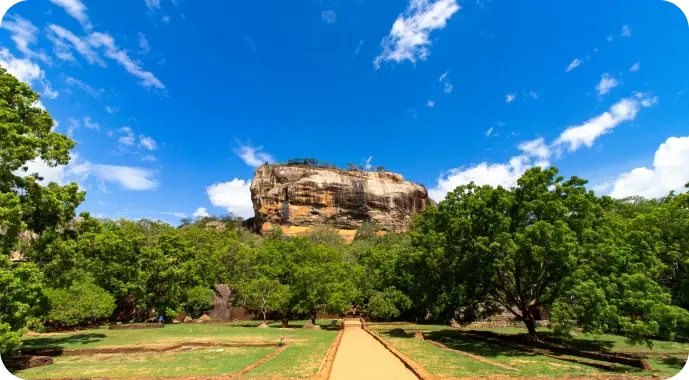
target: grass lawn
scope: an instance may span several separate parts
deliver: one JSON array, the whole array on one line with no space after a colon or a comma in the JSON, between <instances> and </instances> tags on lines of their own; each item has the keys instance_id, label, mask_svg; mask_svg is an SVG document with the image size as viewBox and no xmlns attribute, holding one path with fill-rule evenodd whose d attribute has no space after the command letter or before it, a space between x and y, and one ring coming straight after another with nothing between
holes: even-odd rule
<instances>
[{"instance_id":1,"label":"grass lawn","mask_svg":"<svg viewBox=\"0 0 689 380\"><path fill-rule=\"evenodd\" d=\"M433 331L449 329L451 327L446 325L425 324L403 323L396 323L374 322L367 322L366 325L371 330L388 330L396 328L405 329L425 331Z\"/></svg>"},{"instance_id":2,"label":"grass lawn","mask_svg":"<svg viewBox=\"0 0 689 380\"><path fill-rule=\"evenodd\" d=\"M209 352L213 349L206 348L183 352L175 351L160 353L115 354L105 354L82 356L68 356L56 357L53 365L39 367L17 372L16 375L22 379L39 378L83 377L117 377L152 376L175 376L214 375L231 374L239 371L254 362L268 355L278 349L270 347L248 348L223 348L223 352Z\"/></svg>"},{"instance_id":3,"label":"grass lawn","mask_svg":"<svg viewBox=\"0 0 689 380\"><path fill-rule=\"evenodd\" d=\"M549 328L538 328L537 331L544 338L555 341L558 340L567 345L586 351L613 352L625 352L648 353L647 354L673 352L671 353L686 352L689 356L689 344L685 343L662 341L653 341L653 346L651 350L646 345L632 345L626 342L624 337L616 335L604 334L596 336L578 333L572 338L555 338ZM526 334L526 329L514 328L472 328L466 330L490 331L503 334Z\"/></svg>"},{"instance_id":4,"label":"grass lawn","mask_svg":"<svg viewBox=\"0 0 689 380\"><path fill-rule=\"evenodd\" d=\"M126 346L164 346L187 342L217 342L228 343L255 342L278 343L281 335L285 336L285 342L291 346L269 361L251 371L247 376L272 373L282 376L306 377L315 373L338 332L325 330L234 327L218 324L180 324L168 325L162 329L117 330L97 329L70 333L44 334L40 336L23 338L24 347L39 349L44 348L81 349ZM190 351L174 351L162 353L107 354L101 355L56 357L54 365L17 372L16 376L23 378L44 377L133 377L145 373L149 376L213 375L234 373L274 351L278 347L249 347L229 348L225 347L222 352L208 352L216 348L196 348Z\"/></svg>"},{"instance_id":5,"label":"grass lawn","mask_svg":"<svg viewBox=\"0 0 689 380\"><path fill-rule=\"evenodd\" d=\"M682 369L682 364L677 356L663 357L659 355L651 357L648 361L654 371L644 371L631 367L618 365L618 371L612 372L581 364L516 350L490 343L479 341L466 337L455 331L438 331L427 334L430 338L451 348L482 357L490 361L516 368L517 372L506 369L446 350L434 346L429 343L413 339L411 333L406 337L392 337L384 331L376 331L384 338L405 354L432 373L440 377L472 377L495 376L532 377L590 376L630 374L640 376L660 375L664 378L672 377ZM559 356L565 358L596 362L595 360L565 356Z\"/></svg>"}]
</instances>

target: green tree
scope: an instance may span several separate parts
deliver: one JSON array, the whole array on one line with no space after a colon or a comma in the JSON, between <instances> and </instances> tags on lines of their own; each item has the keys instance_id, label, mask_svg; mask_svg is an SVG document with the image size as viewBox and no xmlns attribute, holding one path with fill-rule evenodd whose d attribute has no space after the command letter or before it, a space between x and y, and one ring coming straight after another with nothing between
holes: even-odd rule
<instances>
[{"instance_id":1,"label":"green tree","mask_svg":"<svg viewBox=\"0 0 689 380\"><path fill-rule=\"evenodd\" d=\"M261 275L260 277L249 279L240 285L239 289L239 293L245 304L249 309L260 311L263 316L264 322L266 322L268 312L273 311L284 311L289 302L290 296L289 286L281 284L279 281Z\"/></svg>"},{"instance_id":2,"label":"green tree","mask_svg":"<svg viewBox=\"0 0 689 380\"><path fill-rule=\"evenodd\" d=\"M91 283L76 283L68 288L54 289L45 289L44 292L48 300L50 308L47 318L52 321L56 322L63 326L75 326L81 324L92 322L109 317L115 308L115 300L110 294L101 288Z\"/></svg>"},{"instance_id":3,"label":"green tree","mask_svg":"<svg viewBox=\"0 0 689 380\"><path fill-rule=\"evenodd\" d=\"M31 248L31 236L65 227L75 215L75 209L83 199L85 193L79 192L76 184L64 186L53 184L44 187L39 184L40 177L35 173L30 173L27 163L34 160L40 160L49 166L66 165L69 161L69 151L76 144L67 137L52 130L54 123L48 112L37 106L39 95L0 67L0 231L0 286L3 290L0 297L0 352L6 354L16 349L19 336L23 333L28 325L36 320L42 303L42 297L39 291L43 278L39 268L33 263L12 264L8 257L18 252L24 253L25 248ZM27 241L20 240L20 233L29 232Z\"/></svg>"},{"instance_id":4,"label":"green tree","mask_svg":"<svg viewBox=\"0 0 689 380\"><path fill-rule=\"evenodd\" d=\"M382 291L374 291L372 296L370 298L366 310L367 315L376 319L386 319L398 317L403 309L411 308L411 302L405 294L393 287L389 287Z\"/></svg>"},{"instance_id":5,"label":"green tree","mask_svg":"<svg viewBox=\"0 0 689 380\"><path fill-rule=\"evenodd\" d=\"M213 300L215 293L212 289L202 286L197 286L189 289L185 292L185 307L187 312L195 318L200 316L213 307Z\"/></svg>"}]
</instances>

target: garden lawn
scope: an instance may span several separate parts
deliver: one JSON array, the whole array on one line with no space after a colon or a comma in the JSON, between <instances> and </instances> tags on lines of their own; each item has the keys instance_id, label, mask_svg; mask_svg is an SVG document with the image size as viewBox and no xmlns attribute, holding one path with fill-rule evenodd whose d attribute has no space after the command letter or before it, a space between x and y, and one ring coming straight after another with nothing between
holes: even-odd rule
<instances>
[{"instance_id":1,"label":"garden lawn","mask_svg":"<svg viewBox=\"0 0 689 380\"><path fill-rule=\"evenodd\" d=\"M413 339L411 334L407 337L393 337L383 332L381 336L392 344L400 351L435 375L442 377L473 377L492 376L535 377L588 376L610 375L617 373L605 371L589 366L525 352L467 338L451 332L447 334L440 332L436 334L431 333L432 339L454 349L482 357L488 360L517 369L516 371L506 369L446 350L437 347L427 342ZM637 372L644 374L631 367L620 366L618 372Z\"/></svg>"},{"instance_id":2,"label":"garden lawn","mask_svg":"<svg viewBox=\"0 0 689 380\"><path fill-rule=\"evenodd\" d=\"M17 372L15 375L23 379L42 378L64 378L115 377L141 377L144 373L146 377L163 376L194 376L205 375L209 376L235 373L278 349L270 347L223 348L221 352L213 352L212 348L195 349L191 351L173 351L162 353L112 354L104 354L81 356L68 356L56 357L53 365L34 368Z\"/></svg>"},{"instance_id":3,"label":"garden lawn","mask_svg":"<svg viewBox=\"0 0 689 380\"><path fill-rule=\"evenodd\" d=\"M83 349L130 346L160 347L188 342L252 343L275 343L276 347L211 347L195 348L190 351L172 351L161 353L106 354L83 356L56 356L54 365L21 371L16 374L21 378L70 377L128 377L143 373L147 376L184 376L232 374L276 350L280 337L284 336L288 348L267 362L250 371L246 376L278 376L307 377L316 373L338 331L317 330L294 328L287 329L273 328L235 327L219 324L178 324L159 329L119 330L97 329L71 333L49 334L23 338L24 347L34 349ZM222 348L223 352L210 352Z\"/></svg>"},{"instance_id":4,"label":"garden lawn","mask_svg":"<svg viewBox=\"0 0 689 380\"><path fill-rule=\"evenodd\" d=\"M324 331L308 329L289 329L267 328L241 327L219 324L179 324L175 325L167 325L161 329L110 330L106 328L87 330L71 333L63 333L45 334L35 337L23 337L23 348L40 349L58 348L65 349L77 349L140 345L154 347L164 346L187 342L258 343L278 343L280 336L284 334L287 344L291 341L306 340L323 335L330 336L333 332L328 333Z\"/></svg>"},{"instance_id":5,"label":"garden lawn","mask_svg":"<svg viewBox=\"0 0 689 380\"><path fill-rule=\"evenodd\" d=\"M686 352L689 356L689 343L684 343L654 340L652 348L650 348L645 345L634 345L627 343L625 338L622 336L607 334L603 334L595 336L581 333L575 333L575 337L563 339L554 337L551 330L547 328L537 328L538 334L543 338L550 341L559 342L584 351L613 352L645 353L650 354L675 353ZM490 331L503 334L526 334L526 330L518 328L472 328L465 329L467 330Z\"/></svg>"}]
</instances>

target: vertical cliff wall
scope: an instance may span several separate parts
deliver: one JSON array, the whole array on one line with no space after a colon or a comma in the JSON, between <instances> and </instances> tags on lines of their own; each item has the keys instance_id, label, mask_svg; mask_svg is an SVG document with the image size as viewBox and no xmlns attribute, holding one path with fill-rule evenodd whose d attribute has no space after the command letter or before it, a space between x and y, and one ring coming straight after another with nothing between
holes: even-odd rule
<instances>
[{"instance_id":1,"label":"vertical cliff wall","mask_svg":"<svg viewBox=\"0 0 689 380\"><path fill-rule=\"evenodd\" d=\"M364 222L373 222L384 231L393 232L404 232L409 228L413 214L422 210L430 204L434 204L424 187L405 180L400 174L385 172L364 172L296 165L264 165L256 171L251 187L251 193L255 214L255 225L260 231L265 232L275 225L279 225L288 236L306 233L315 226L329 224L338 229L345 239L351 241L358 227Z\"/></svg>"}]
</instances>

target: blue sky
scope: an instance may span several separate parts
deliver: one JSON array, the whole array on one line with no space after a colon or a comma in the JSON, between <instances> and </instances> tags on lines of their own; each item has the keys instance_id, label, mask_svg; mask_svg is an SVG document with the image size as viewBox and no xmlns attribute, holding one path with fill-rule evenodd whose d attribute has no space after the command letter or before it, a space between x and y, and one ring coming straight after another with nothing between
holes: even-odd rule
<instances>
[{"instance_id":1,"label":"blue sky","mask_svg":"<svg viewBox=\"0 0 689 380\"><path fill-rule=\"evenodd\" d=\"M256 166L264 162L283 162L295 157L310 157L344 166L348 163L381 165L427 187L436 201L463 182L511 186L523 171L534 165L556 165L564 175L586 177L599 194L661 196L689 181L689 60L687 20L679 9L667 2L582 1L575 4L549 1L516 2L436 0L253 2L218 2L203 5L187 0L129 0L117 2L86 0L27 0L12 7L0 25L0 64L42 94L41 102L58 122L57 130L70 135L78 143L69 166L49 169L39 162L30 163L31 170L60 183L75 181L89 192L82 208L103 217L156 218L175 223L183 216L234 212L246 217L252 214L248 188Z\"/></svg>"}]
</instances>

